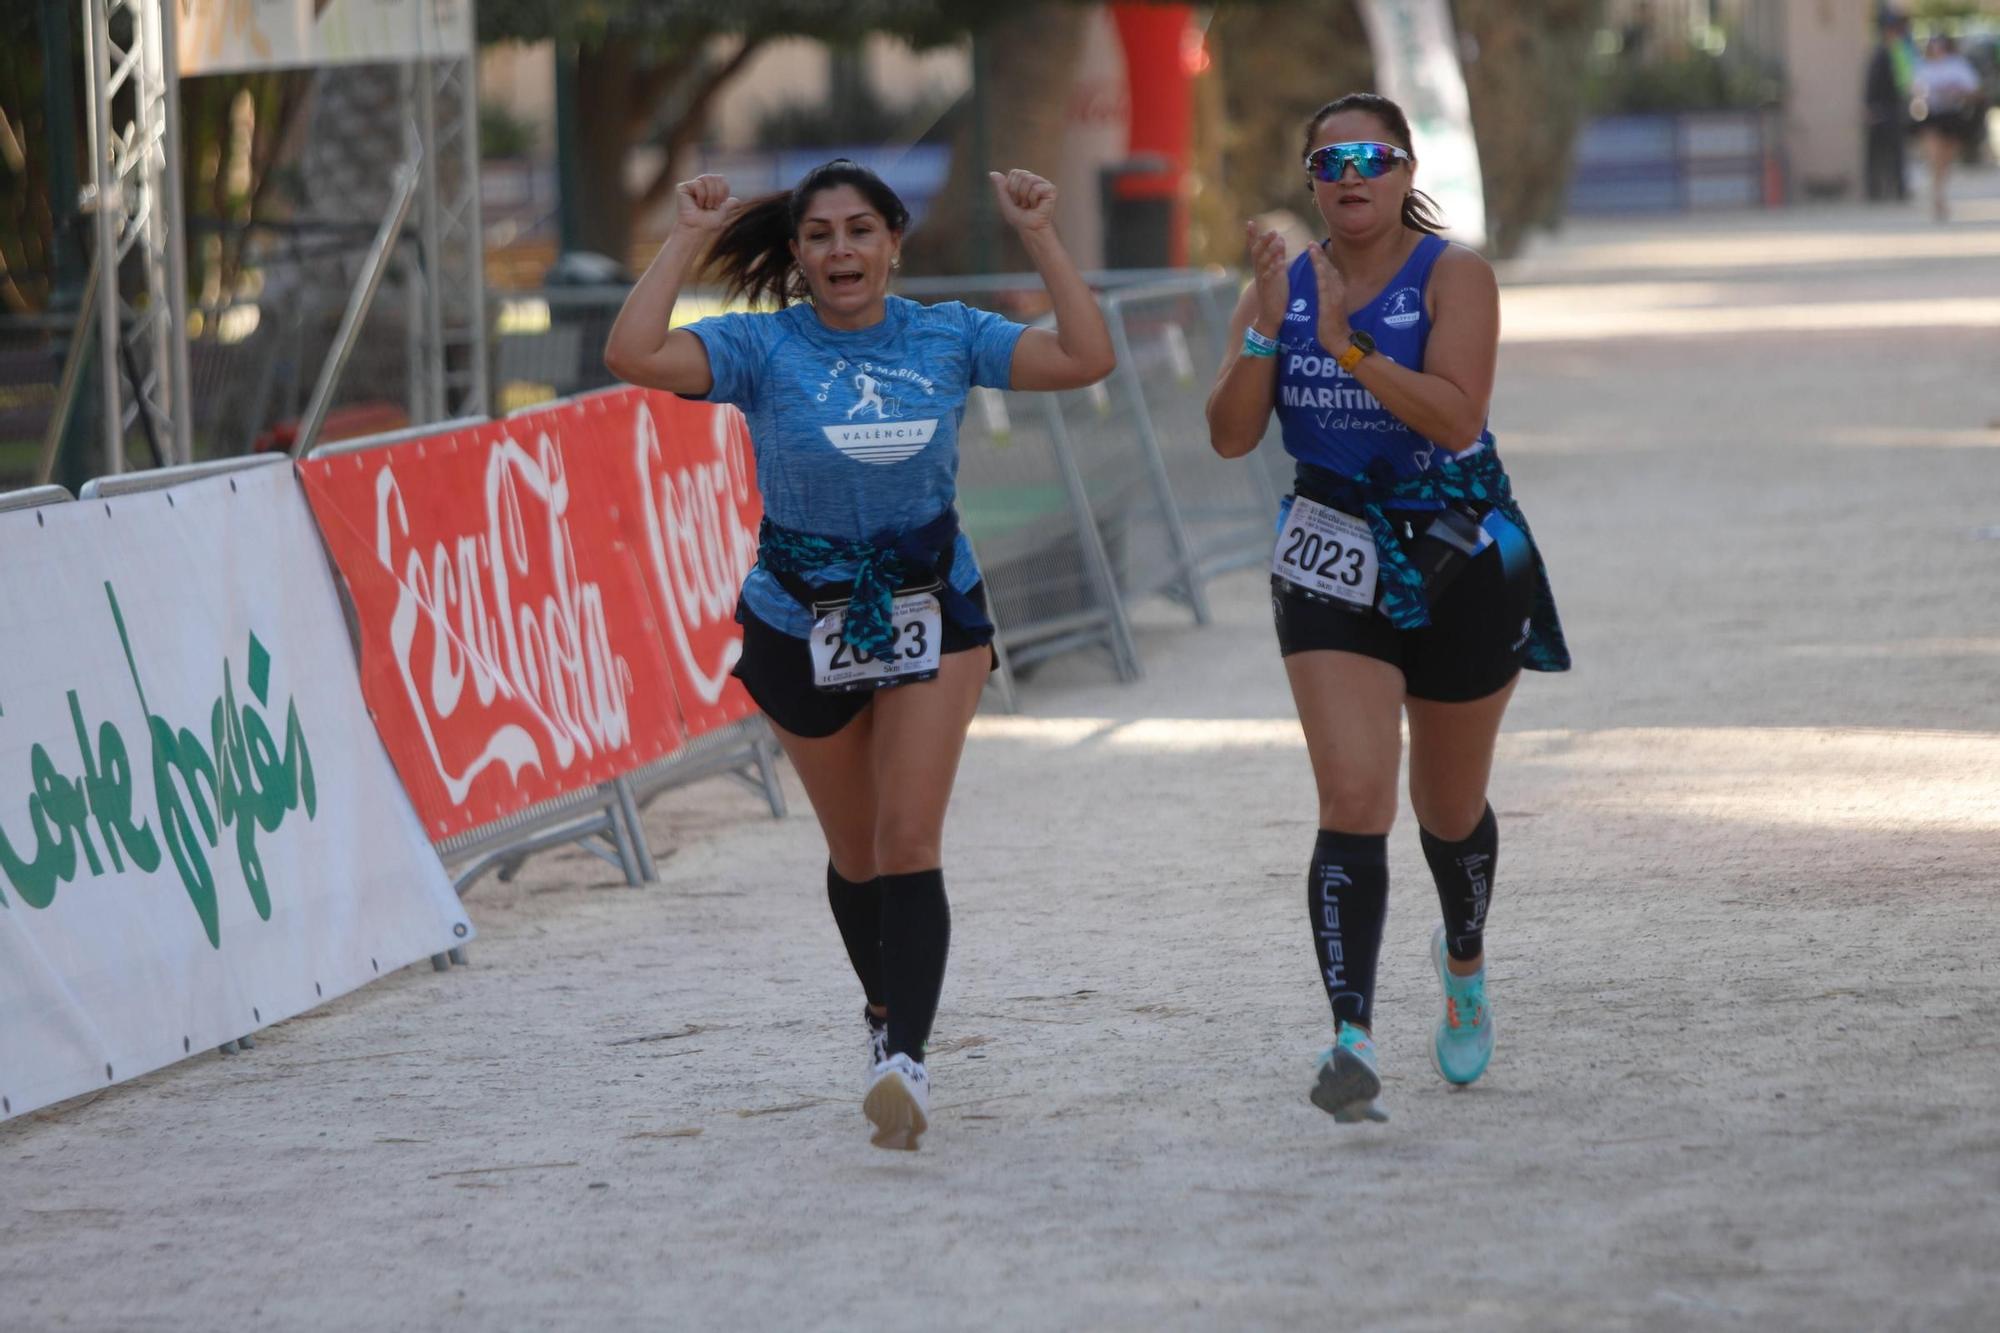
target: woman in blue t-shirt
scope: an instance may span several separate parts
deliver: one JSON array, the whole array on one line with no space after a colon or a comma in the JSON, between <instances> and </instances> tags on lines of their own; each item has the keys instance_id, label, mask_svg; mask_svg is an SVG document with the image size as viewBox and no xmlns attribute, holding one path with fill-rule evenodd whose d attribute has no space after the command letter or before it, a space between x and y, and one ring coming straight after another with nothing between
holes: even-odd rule
<instances>
[{"instance_id":1,"label":"woman in blue t-shirt","mask_svg":"<svg viewBox=\"0 0 2000 1333\"><path fill-rule=\"evenodd\" d=\"M741 589L742 657L734 670L765 714L799 774L828 842L828 899L866 997L870 1050L865 1108L877 1146L914 1149L927 1124L925 1049L941 990L950 932L941 864L942 826L966 732L994 657L981 577L954 510L958 429L971 387L1049 391L1089 385L1113 369L1113 347L1099 308L1054 231L1055 187L1026 170L991 176L999 209L1039 272L1052 303L1056 328L1032 330L956 302L927 307L886 293L910 215L893 190L860 164L840 159L812 170L793 188L741 204L721 176L705 175L677 186L677 225L615 321L604 355L609 369L631 383L738 406L747 414L765 517L758 560ZM684 282L706 262L735 294L780 306L775 312L721 315L670 331L670 316Z\"/></svg>"},{"instance_id":2,"label":"woman in blue t-shirt","mask_svg":"<svg viewBox=\"0 0 2000 1333\"><path fill-rule=\"evenodd\" d=\"M1298 461L1295 493L1280 508L1272 577L1275 620L1317 787L1319 829L1308 879L1308 910L1337 1035L1321 1058L1311 1100L1343 1122L1384 1119L1371 1027L1374 984L1387 900L1386 838L1396 814L1402 719L1410 731L1410 797L1444 914L1430 947L1444 999L1431 1042L1432 1065L1449 1083L1471 1083L1486 1069L1495 1029L1485 995L1483 937L1497 852L1497 828L1486 794L1498 729L1520 669L1565 670L1569 663L1539 558L1485 428L1500 333L1497 280L1478 253L1442 240L1433 203L1412 185L1416 163L1406 116L1390 99L1356 93L1326 104L1307 122L1303 163L1329 238L1288 264L1280 235L1249 228L1254 277L1236 309L1229 353L1207 407L1214 449L1227 458L1250 453L1276 410L1286 451Z\"/></svg>"}]
</instances>

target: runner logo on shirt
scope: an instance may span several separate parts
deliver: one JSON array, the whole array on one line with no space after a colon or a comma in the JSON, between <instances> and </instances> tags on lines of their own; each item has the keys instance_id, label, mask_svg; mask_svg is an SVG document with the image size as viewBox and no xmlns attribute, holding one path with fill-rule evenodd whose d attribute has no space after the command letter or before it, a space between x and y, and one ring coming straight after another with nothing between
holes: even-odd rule
<instances>
[{"instance_id":1,"label":"runner logo on shirt","mask_svg":"<svg viewBox=\"0 0 2000 1333\"><path fill-rule=\"evenodd\" d=\"M1412 327L1423 315L1421 290L1414 287L1405 287L1392 294L1385 302L1382 322L1390 327L1400 329Z\"/></svg>"},{"instance_id":2,"label":"runner logo on shirt","mask_svg":"<svg viewBox=\"0 0 2000 1333\"><path fill-rule=\"evenodd\" d=\"M826 438L848 458L865 464L892 464L902 462L919 452L933 439L939 419L900 420L905 409L897 391L914 388L927 395L934 391L931 381L916 372L889 369L865 362L851 364L843 361L835 365L832 376L816 399L831 404L834 398L852 395L853 401L846 409L841 424L822 426Z\"/></svg>"}]
</instances>

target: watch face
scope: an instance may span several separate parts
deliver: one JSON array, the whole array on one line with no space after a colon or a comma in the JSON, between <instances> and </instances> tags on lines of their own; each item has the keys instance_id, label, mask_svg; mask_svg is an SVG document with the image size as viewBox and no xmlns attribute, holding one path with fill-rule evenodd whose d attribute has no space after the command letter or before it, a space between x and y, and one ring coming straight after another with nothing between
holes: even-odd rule
<instances>
[{"instance_id":1,"label":"watch face","mask_svg":"<svg viewBox=\"0 0 2000 1333\"><path fill-rule=\"evenodd\" d=\"M1372 353L1376 350L1376 343L1371 334L1361 330L1353 330L1350 334L1350 344L1365 354Z\"/></svg>"}]
</instances>

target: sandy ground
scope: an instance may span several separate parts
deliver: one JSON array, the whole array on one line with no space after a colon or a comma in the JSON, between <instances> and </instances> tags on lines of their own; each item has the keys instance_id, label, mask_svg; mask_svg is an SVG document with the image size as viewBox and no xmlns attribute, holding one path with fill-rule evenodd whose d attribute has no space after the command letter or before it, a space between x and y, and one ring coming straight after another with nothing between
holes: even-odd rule
<instances>
[{"instance_id":1,"label":"sandy ground","mask_svg":"<svg viewBox=\"0 0 2000 1333\"><path fill-rule=\"evenodd\" d=\"M818 887L823 849L805 806L775 825L747 792L721 782L663 800L648 812L666 883L635 892L577 853L541 859L513 885L482 884L472 968L408 971L264 1035L253 1055L205 1058L0 1127L0 1329L1206 1328L1992 1328L2000 1292L2000 971L1993 871L2000 814L2000 199L1985 199L1948 228L1857 209L1579 228L1512 269L1495 426L1551 562L1580 669L1527 679L1510 717L1493 795L1504 838L1490 943L1502 1047L1475 1089L1447 1090L1423 1054L1436 1000L1423 950L1437 906L1407 817L1392 840L1394 893L1378 1011L1390 1125L1336 1127L1304 1095L1328 1026L1302 911L1313 793L1256 575L1219 582L1207 630L1162 603L1139 611L1146 680L1121 688L1089 657L1051 663L1025 687L1023 715L982 717L966 757L948 845L956 946L933 1060L935 1128L917 1156L872 1151L859 1112L860 1002Z\"/></svg>"}]
</instances>

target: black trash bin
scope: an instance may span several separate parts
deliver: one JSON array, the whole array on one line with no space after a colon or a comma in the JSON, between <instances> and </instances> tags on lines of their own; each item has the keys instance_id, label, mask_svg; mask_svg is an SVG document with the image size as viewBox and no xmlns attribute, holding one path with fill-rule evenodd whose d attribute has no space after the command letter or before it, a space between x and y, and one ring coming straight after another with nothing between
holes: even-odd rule
<instances>
[{"instance_id":1,"label":"black trash bin","mask_svg":"<svg viewBox=\"0 0 2000 1333\"><path fill-rule=\"evenodd\" d=\"M1100 175L1105 267L1110 268L1165 268L1173 266L1173 224L1179 180L1173 164L1162 155L1142 155L1102 168Z\"/></svg>"},{"instance_id":2,"label":"black trash bin","mask_svg":"<svg viewBox=\"0 0 2000 1333\"><path fill-rule=\"evenodd\" d=\"M573 363L556 368L562 377L555 385L559 398L618 383L604 366L602 352L611 326L635 278L621 262L600 253L573 250L558 257L544 275L543 288L549 306L551 335L563 344L574 342Z\"/></svg>"}]
</instances>

